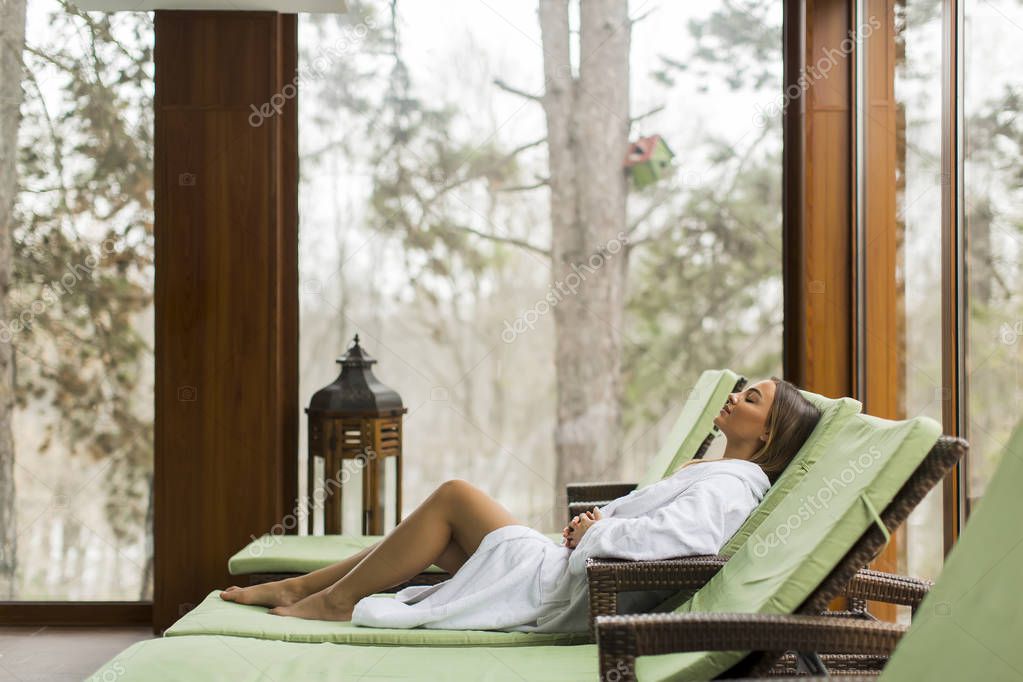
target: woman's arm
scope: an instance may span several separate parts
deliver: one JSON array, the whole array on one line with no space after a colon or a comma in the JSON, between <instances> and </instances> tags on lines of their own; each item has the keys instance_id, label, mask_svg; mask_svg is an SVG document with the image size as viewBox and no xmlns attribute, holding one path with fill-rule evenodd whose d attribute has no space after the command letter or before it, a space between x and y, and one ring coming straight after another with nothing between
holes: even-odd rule
<instances>
[{"instance_id":1,"label":"woman's arm","mask_svg":"<svg viewBox=\"0 0 1023 682\"><path fill-rule=\"evenodd\" d=\"M683 556L714 554L738 529L759 501L741 480L729 475L710 477L694 484L674 501L650 516L635 518L610 517L589 521L570 558L570 572L579 573L585 572L585 560L590 557L654 560Z\"/></svg>"}]
</instances>

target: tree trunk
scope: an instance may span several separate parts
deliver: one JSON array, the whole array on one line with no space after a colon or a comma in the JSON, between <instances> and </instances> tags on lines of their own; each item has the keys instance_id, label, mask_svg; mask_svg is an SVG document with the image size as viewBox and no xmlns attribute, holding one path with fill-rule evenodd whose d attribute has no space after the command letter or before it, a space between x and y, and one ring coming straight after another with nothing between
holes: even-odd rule
<instances>
[{"instance_id":1,"label":"tree trunk","mask_svg":"<svg viewBox=\"0 0 1023 682\"><path fill-rule=\"evenodd\" d=\"M22 98L22 59L25 29L25 0L5 0L0 5L0 325L0 394L0 594L13 599L17 553L15 511L14 455L12 431L13 397L13 349L9 320L8 294L11 282L12 256L11 236L14 204L17 196L17 140Z\"/></svg>"},{"instance_id":2,"label":"tree trunk","mask_svg":"<svg viewBox=\"0 0 1023 682\"><path fill-rule=\"evenodd\" d=\"M563 523L563 488L568 481L612 479L619 475L619 450L621 443L621 386L622 324L626 270L625 245L627 184L623 166L629 132L629 64L630 28L627 0L586 0L580 3L580 53L577 77L571 64L568 0L541 0L539 12L543 47L546 90L542 100L547 122L550 176L552 239L552 289L548 301L553 309L556 333L555 363L557 380L556 473L556 523Z\"/></svg>"}]
</instances>

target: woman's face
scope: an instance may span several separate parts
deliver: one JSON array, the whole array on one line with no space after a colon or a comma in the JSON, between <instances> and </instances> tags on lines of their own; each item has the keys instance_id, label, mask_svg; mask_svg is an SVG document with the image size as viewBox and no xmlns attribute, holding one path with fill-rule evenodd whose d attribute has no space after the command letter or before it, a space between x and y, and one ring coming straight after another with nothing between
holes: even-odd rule
<instances>
[{"instance_id":1,"label":"woman's face","mask_svg":"<svg viewBox=\"0 0 1023 682\"><path fill-rule=\"evenodd\" d=\"M776 383L769 379L749 385L742 391L731 393L725 405L713 421L730 442L745 442L752 443L757 440L767 441L767 420L775 395Z\"/></svg>"}]
</instances>

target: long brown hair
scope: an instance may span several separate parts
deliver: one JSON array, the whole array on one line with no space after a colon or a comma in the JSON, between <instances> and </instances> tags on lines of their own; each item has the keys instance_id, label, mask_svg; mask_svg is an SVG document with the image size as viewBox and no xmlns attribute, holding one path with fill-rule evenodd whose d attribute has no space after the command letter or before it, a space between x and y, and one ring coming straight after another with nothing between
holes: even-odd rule
<instances>
[{"instance_id":1,"label":"long brown hair","mask_svg":"<svg viewBox=\"0 0 1023 682\"><path fill-rule=\"evenodd\" d=\"M759 450L750 457L749 461L758 464L773 483L791 461L814 429L821 416L820 410L802 395L796 386L789 382L772 376L776 388L773 402L767 418L768 440Z\"/></svg>"}]
</instances>

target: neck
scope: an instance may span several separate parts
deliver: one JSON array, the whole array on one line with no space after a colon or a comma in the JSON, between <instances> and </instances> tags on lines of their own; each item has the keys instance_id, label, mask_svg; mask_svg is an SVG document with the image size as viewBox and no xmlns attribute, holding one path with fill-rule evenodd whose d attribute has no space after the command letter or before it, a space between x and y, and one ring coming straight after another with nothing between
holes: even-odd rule
<instances>
[{"instance_id":1,"label":"neck","mask_svg":"<svg viewBox=\"0 0 1023 682\"><path fill-rule=\"evenodd\" d=\"M757 450L758 441L749 442L741 441L734 441L728 440L726 444L725 450L722 456L723 459L731 458L736 459L750 460Z\"/></svg>"}]
</instances>

